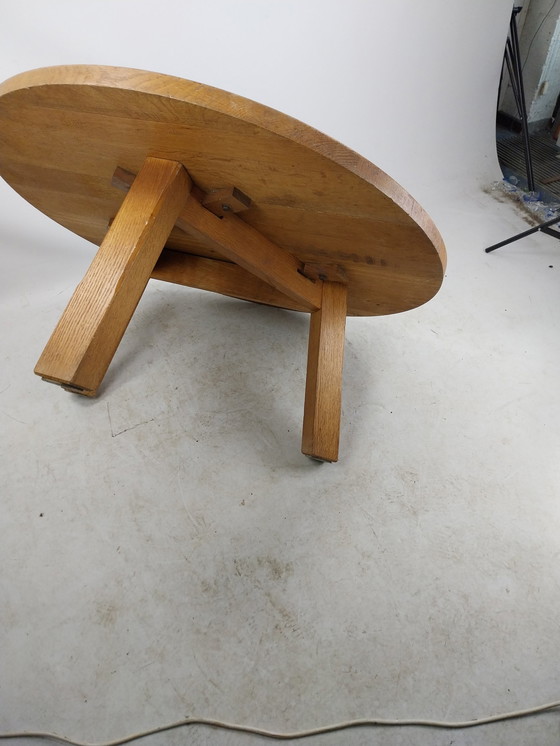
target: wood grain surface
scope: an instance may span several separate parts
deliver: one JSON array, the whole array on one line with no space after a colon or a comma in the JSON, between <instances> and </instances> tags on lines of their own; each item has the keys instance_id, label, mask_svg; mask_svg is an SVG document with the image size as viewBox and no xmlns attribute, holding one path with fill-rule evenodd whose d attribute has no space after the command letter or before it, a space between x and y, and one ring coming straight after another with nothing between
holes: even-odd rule
<instances>
[{"instance_id":1,"label":"wood grain surface","mask_svg":"<svg viewBox=\"0 0 560 746\"><path fill-rule=\"evenodd\" d=\"M331 462L338 461L343 364L345 333L347 289L345 284L327 281L322 283L321 309L311 313L302 440L302 452L314 459Z\"/></svg>"},{"instance_id":2,"label":"wood grain surface","mask_svg":"<svg viewBox=\"0 0 560 746\"><path fill-rule=\"evenodd\" d=\"M72 391L89 396L95 395L146 286L167 238L190 192L191 182L184 168L179 163L148 157L83 279L77 288L36 365L35 372L47 380L60 384Z\"/></svg>"},{"instance_id":3,"label":"wood grain surface","mask_svg":"<svg viewBox=\"0 0 560 746\"><path fill-rule=\"evenodd\" d=\"M0 85L0 174L24 198L62 225L100 246L125 196L110 183L118 166L137 174L148 157L181 162L200 192L237 188L252 201L237 217L302 264L335 265L347 276L348 314L371 315L394 313L413 308L429 300L441 286L445 264L445 250L441 237L428 215L401 186L365 159L325 135L285 115L230 93L170 76L122 68L78 65L39 69L18 75ZM174 228L165 248L202 258L229 259L212 241ZM268 301L283 307L283 293L274 290ZM248 282L238 297L251 295ZM264 290L259 282L257 295Z\"/></svg>"},{"instance_id":4,"label":"wood grain surface","mask_svg":"<svg viewBox=\"0 0 560 746\"><path fill-rule=\"evenodd\" d=\"M204 206L192 191L189 198L177 219L176 224L178 228L205 241L227 259L249 272L256 278L286 295L310 311L319 309L321 290L317 283L303 274L305 265L290 253L273 243L252 227L238 218L233 211L226 211L221 216ZM134 183L134 175L118 168L112 182L125 185Z\"/></svg>"}]
</instances>

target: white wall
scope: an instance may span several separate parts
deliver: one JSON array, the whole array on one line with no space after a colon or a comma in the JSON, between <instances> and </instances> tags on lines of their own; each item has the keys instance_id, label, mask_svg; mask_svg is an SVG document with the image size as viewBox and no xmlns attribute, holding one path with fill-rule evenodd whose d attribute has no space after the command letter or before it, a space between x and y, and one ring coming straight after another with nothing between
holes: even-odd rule
<instances>
[{"instance_id":1,"label":"white wall","mask_svg":"<svg viewBox=\"0 0 560 746\"><path fill-rule=\"evenodd\" d=\"M163 0L156 4L142 0L53 0L24 0L5 4L0 32L0 78L28 69L48 65L78 63L114 64L168 73L225 88L281 110L319 128L369 158L408 188L421 202L425 186L444 183L446 194L453 183L482 184L498 176L493 129L499 68L511 5L511 0L473 0L467 4L456 0L391 0L218 0L210 2Z\"/></svg>"}]
</instances>

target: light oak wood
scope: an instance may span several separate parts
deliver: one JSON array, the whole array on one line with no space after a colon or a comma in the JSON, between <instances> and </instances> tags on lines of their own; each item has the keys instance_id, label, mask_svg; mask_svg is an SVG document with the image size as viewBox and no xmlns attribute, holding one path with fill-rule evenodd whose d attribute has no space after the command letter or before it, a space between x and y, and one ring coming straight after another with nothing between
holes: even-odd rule
<instances>
[{"instance_id":1,"label":"light oak wood","mask_svg":"<svg viewBox=\"0 0 560 746\"><path fill-rule=\"evenodd\" d=\"M305 263L303 267L303 274L307 277L311 279L324 281L339 282L347 284L348 279L344 268L338 265L334 264Z\"/></svg>"},{"instance_id":2,"label":"light oak wood","mask_svg":"<svg viewBox=\"0 0 560 746\"><path fill-rule=\"evenodd\" d=\"M228 212L238 213L247 210L251 204L251 199L235 187L212 190L203 200L203 206L221 218Z\"/></svg>"},{"instance_id":3,"label":"light oak wood","mask_svg":"<svg viewBox=\"0 0 560 746\"><path fill-rule=\"evenodd\" d=\"M338 460L341 407L341 399L346 313L347 288L344 284L326 281L322 285L322 297L321 308L311 314L309 340L302 443L302 452L315 459L323 461L334 462Z\"/></svg>"},{"instance_id":4,"label":"light oak wood","mask_svg":"<svg viewBox=\"0 0 560 746\"><path fill-rule=\"evenodd\" d=\"M37 364L34 372L48 380L60 384L72 391L90 396L95 394L149 279L157 260L190 190L190 179L180 163L148 157L121 207L85 276L72 297Z\"/></svg>"},{"instance_id":5,"label":"light oak wood","mask_svg":"<svg viewBox=\"0 0 560 746\"><path fill-rule=\"evenodd\" d=\"M323 134L283 114L227 92L169 76L121 68L74 65L36 70L16 76L0 85L0 174L16 191L51 218L101 247L37 364L38 374L84 395L94 395L150 276L275 306L311 312L302 451L314 458L333 462L338 458L345 317L349 315L375 315L402 312L428 301L441 286L446 260L443 242L430 217L401 186L367 160Z\"/></svg>"},{"instance_id":6,"label":"light oak wood","mask_svg":"<svg viewBox=\"0 0 560 746\"><path fill-rule=\"evenodd\" d=\"M162 253L152 273L152 278L255 302L297 311L306 311L306 307L278 291L246 270L233 263L191 255L166 249Z\"/></svg>"},{"instance_id":7,"label":"light oak wood","mask_svg":"<svg viewBox=\"0 0 560 746\"><path fill-rule=\"evenodd\" d=\"M348 280L348 315L377 315L401 312L427 302L441 286L445 263L443 240L428 215L403 188L372 163L331 138L284 114L230 93L174 77L123 68L75 65L41 69L20 74L0 85L0 174L29 202L70 229L99 246L123 198L110 184L117 165L137 174L147 155L181 162L203 193L233 185L251 198L252 206L238 217L302 263L333 264L343 267ZM165 247L204 257L225 259L218 248L200 236L174 229Z\"/></svg>"},{"instance_id":8,"label":"light oak wood","mask_svg":"<svg viewBox=\"0 0 560 746\"><path fill-rule=\"evenodd\" d=\"M286 295L302 304L309 310L316 310L320 304L320 290L316 283L303 275L303 264L292 255L264 237L259 231L244 222L234 214L227 214L221 219L204 208L196 199L192 198L187 203L177 221L178 228L194 229L216 246L221 254Z\"/></svg>"},{"instance_id":9,"label":"light oak wood","mask_svg":"<svg viewBox=\"0 0 560 746\"><path fill-rule=\"evenodd\" d=\"M260 233L231 212L227 212L221 217L205 208L192 192L176 222L178 228L189 234L194 233L206 240L225 257L303 306L307 310L316 310L320 304L320 288L313 280L303 276L303 264L292 255L267 239ZM126 182L133 183L135 176L120 168L116 172L113 183L119 185Z\"/></svg>"}]
</instances>

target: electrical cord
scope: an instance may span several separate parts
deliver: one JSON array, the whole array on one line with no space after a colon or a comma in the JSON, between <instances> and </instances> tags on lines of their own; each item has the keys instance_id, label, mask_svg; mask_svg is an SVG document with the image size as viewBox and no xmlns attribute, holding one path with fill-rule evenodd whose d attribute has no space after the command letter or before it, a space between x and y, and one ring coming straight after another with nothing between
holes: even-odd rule
<instances>
[{"instance_id":1,"label":"electrical cord","mask_svg":"<svg viewBox=\"0 0 560 746\"><path fill-rule=\"evenodd\" d=\"M49 732L22 732L0 733L0 739L30 738L56 741L73 746L119 746L157 734L191 725L200 725L265 737L278 740L297 740L358 727L387 726L408 727L412 726L445 729L465 729L498 722L537 715L560 707L560 700L527 709L504 713L467 721L445 721L414 719L393 720L380 718L358 719L320 727L288 733L276 732L250 726L241 725L210 719L191 717L172 723L110 741L95 743L91 743L75 740Z\"/></svg>"}]
</instances>

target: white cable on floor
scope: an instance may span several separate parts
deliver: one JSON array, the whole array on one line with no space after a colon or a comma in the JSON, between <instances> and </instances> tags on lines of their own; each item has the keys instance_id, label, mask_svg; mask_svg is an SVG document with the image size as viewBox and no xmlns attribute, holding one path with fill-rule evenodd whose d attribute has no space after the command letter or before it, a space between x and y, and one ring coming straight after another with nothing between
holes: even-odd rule
<instances>
[{"instance_id":1,"label":"white cable on floor","mask_svg":"<svg viewBox=\"0 0 560 746\"><path fill-rule=\"evenodd\" d=\"M560 707L560 701L522 710L494 715L478 719L463 721L445 721L414 719L393 720L377 718L353 720L306 730L284 733L209 719L190 717L176 722L106 742L90 743L75 740L49 732L22 732L0 733L0 739L31 738L53 740L73 746L117 746L167 731L191 725L202 725L280 740L296 740L357 727L386 726L410 726L449 729L464 729L514 719L536 715Z\"/></svg>"}]
</instances>

